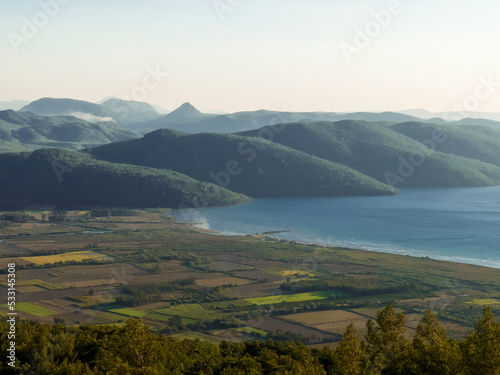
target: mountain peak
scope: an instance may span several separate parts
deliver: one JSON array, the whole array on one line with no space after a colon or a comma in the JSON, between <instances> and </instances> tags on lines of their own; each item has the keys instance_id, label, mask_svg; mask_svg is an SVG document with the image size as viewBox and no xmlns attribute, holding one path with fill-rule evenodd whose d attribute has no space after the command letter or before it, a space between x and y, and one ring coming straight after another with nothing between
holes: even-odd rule
<instances>
[{"instance_id":1,"label":"mountain peak","mask_svg":"<svg viewBox=\"0 0 500 375\"><path fill-rule=\"evenodd\" d=\"M170 120L181 120L199 117L203 114L191 104L188 102L186 102L183 104L178 108L170 113L165 117L169 119Z\"/></svg>"}]
</instances>

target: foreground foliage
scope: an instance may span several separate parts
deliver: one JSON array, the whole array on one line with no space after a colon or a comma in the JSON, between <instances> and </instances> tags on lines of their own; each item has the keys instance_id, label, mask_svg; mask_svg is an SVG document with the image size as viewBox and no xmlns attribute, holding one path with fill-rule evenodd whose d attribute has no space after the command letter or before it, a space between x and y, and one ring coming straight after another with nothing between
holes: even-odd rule
<instances>
[{"instance_id":1,"label":"foreground foliage","mask_svg":"<svg viewBox=\"0 0 500 375\"><path fill-rule=\"evenodd\" d=\"M340 345L334 350L330 348L312 349L298 342L259 342L233 343L223 342L218 345L198 340L180 340L150 332L148 327L138 320L131 319L122 326L96 325L82 325L76 328L61 325L49 326L34 322L18 322L16 334L16 368L9 367L2 358L0 373L5 374L218 374L442 374L500 374L500 323L495 322L491 309L486 307L474 330L461 343L449 338L433 312L427 311L420 323L411 342L404 334L404 315L396 312L390 304L379 313L375 322L367 321L368 331L362 343L353 325L349 325ZM8 323L3 322L0 326L3 353L7 352Z\"/></svg>"}]
</instances>

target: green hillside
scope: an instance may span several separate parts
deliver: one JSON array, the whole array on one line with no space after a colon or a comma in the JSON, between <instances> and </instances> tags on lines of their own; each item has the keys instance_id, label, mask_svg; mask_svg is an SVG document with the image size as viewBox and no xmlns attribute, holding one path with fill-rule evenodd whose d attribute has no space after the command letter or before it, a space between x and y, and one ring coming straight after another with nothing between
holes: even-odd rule
<instances>
[{"instance_id":1,"label":"green hillside","mask_svg":"<svg viewBox=\"0 0 500 375\"><path fill-rule=\"evenodd\" d=\"M308 153L318 157L346 165L378 180L399 187L458 187L487 186L500 184L500 168L483 162L440 152L434 152L428 147L383 125L368 122L348 120L337 122L294 123L240 133L245 136L272 135L273 141ZM438 137L433 143L438 144L443 140Z\"/></svg>"},{"instance_id":2,"label":"green hillside","mask_svg":"<svg viewBox=\"0 0 500 375\"><path fill-rule=\"evenodd\" d=\"M112 122L103 122L93 123L70 116L60 116L50 117L42 116L29 112L16 112L8 109L7 111L0 111L0 152L29 151L41 148L56 147L73 150L105 144L112 142L137 138L137 133L120 127Z\"/></svg>"},{"instance_id":3,"label":"green hillside","mask_svg":"<svg viewBox=\"0 0 500 375\"><path fill-rule=\"evenodd\" d=\"M228 189L254 197L330 196L379 195L395 194L397 191L371 178L340 164L326 161L266 140L227 134L187 134L165 129L146 134L145 138L102 146L92 150L92 154L106 161L140 165L174 170L188 175L199 180L215 183Z\"/></svg>"},{"instance_id":4,"label":"green hillside","mask_svg":"<svg viewBox=\"0 0 500 375\"><path fill-rule=\"evenodd\" d=\"M34 205L55 205L61 208L108 207L114 206L143 208L148 207L166 207L171 208L216 206L237 204L247 202L248 198L211 184L197 181L185 175L171 171L120 164L114 164L95 160L90 155L57 149L42 149L32 153L4 154L0 155L0 208L5 209L25 208Z\"/></svg>"},{"instance_id":5,"label":"green hillside","mask_svg":"<svg viewBox=\"0 0 500 375\"><path fill-rule=\"evenodd\" d=\"M472 125L471 126L463 125L439 125L416 122L408 122L393 126L390 128L408 137L420 142L427 139L432 139L433 132L441 132L446 137L445 141L436 144L436 150L442 152L479 160L500 166L500 130L494 129L488 127Z\"/></svg>"}]
</instances>

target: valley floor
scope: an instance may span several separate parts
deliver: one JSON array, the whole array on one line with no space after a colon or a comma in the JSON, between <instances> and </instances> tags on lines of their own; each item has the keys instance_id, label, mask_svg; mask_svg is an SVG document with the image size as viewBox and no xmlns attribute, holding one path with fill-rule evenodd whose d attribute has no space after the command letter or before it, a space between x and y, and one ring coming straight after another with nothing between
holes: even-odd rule
<instances>
[{"instance_id":1,"label":"valley floor","mask_svg":"<svg viewBox=\"0 0 500 375\"><path fill-rule=\"evenodd\" d=\"M497 315L500 311L500 270L478 266L405 256L282 241L265 235L243 236L221 236L177 222L165 210L125 211L126 216L92 217L92 211L69 212L55 220L51 212L30 212L26 223L6 223L0 230L0 297L0 314L7 317L7 264L16 263L16 308L21 318L52 324L56 322L74 325L90 323L103 324L122 324L130 317L140 318L154 330L181 338L198 338L214 342L274 339L279 340L296 339L312 346L336 346L349 323L353 323L362 337L366 330L366 320L375 318L378 311L391 301L399 311L405 311L408 338L412 336L419 321L427 308L438 312L443 325L454 338L463 338L486 305L491 305Z\"/></svg>"}]
</instances>

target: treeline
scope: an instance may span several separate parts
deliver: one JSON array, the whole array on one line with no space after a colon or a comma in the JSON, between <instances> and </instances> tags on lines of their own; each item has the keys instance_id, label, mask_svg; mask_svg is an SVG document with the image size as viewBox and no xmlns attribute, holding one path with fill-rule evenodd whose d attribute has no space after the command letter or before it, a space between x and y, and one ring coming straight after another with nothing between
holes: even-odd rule
<instances>
[{"instance_id":1,"label":"treeline","mask_svg":"<svg viewBox=\"0 0 500 375\"><path fill-rule=\"evenodd\" d=\"M110 208L108 209L104 208L102 209L92 209L90 212L90 217L93 218L103 217L120 216L139 216L139 211L123 208Z\"/></svg>"},{"instance_id":2,"label":"treeline","mask_svg":"<svg viewBox=\"0 0 500 375\"><path fill-rule=\"evenodd\" d=\"M0 374L27 374L50 375L75 374L89 375L96 374L215 374L219 375L242 374L296 374L321 375L325 374L356 375L400 374L419 375L428 374L451 375L494 375L500 373L500 323L496 322L490 307L485 308L482 317L462 342L450 339L434 313L428 310L417 327L413 341L405 337L405 319L402 313L397 314L391 304L378 313L376 320L367 322L367 332L362 342L353 325L348 326L340 344L337 348L312 349L297 341L277 342L271 340L240 343L223 342L218 345L198 340L180 340L161 334L154 334L139 320L130 319L122 327L105 325L83 325L76 327L66 327L62 325L49 326L34 322L18 321L16 332L16 352L15 369L6 363L6 356L1 357ZM3 321L0 325L1 351L7 354L10 344L8 338L9 324Z\"/></svg>"},{"instance_id":3,"label":"treeline","mask_svg":"<svg viewBox=\"0 0 500 375\"><path fill-rule=\"evenodd\" d=\"M280 285L280 289L295 293L321 291L334 289L341 292L347 293L351 295L360 297L394 293L399 293L424 290L422 286L410 283L401 283L387 282L381 283L377 280L364 278L348 277L333 278L314 280L302 280L290 282L288 280Z\"/></svg>"},{"instance_id":4,"label":"treeline","mask_svg":"<svg viewBox=\"0 0 500 375\"><path fill-rule=\"evenodd\" d=\"M196 282L193 278L186 278L166 282L148 283L136 283L122 284L123 291L130 295L124 296L120 296L116 298L116 303L127 306L132 307L158 302L162 300L161 294L175 291L182 290L184 286L192 285Z\"/></svg>"}]
</instances>

